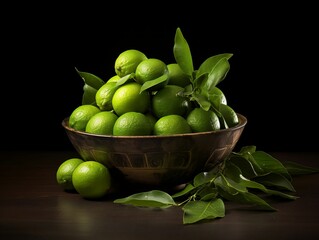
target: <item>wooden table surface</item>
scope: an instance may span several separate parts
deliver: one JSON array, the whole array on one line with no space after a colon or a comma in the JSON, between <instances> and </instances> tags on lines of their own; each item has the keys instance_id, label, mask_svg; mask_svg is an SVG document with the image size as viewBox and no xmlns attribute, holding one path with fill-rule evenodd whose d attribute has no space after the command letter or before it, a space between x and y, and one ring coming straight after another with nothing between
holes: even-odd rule
<instances>
[{"instance_id":1,"label":"wooden table surface","mask_svg":"<svg viewBox=\"0 0 319 240\"><path fill-rule=\"evenodd\" d=\"M200 224L182 225L182 212L180 208L174 207L163 210L143 208L138 208L112 203L112 196L99 201L85 200L77 194L64 192L56 182L55 176L58 166L68 158L78 156L74 151L38 151L25 151L23 152L0 152L0 239L72 239L76 240L81 239L182 239L269 239L313 239L319 235L319 174L304 175L294 177L293 184L300 198L293 201L275 201L270 204L279 210L275 212L267 212L248 210L239 205L232 203L226 203L226 217ZM319 167L319 153L277 153L270 153L280 160L287 160L299 162L314 167Z\"/></svg>"}]
</instances>

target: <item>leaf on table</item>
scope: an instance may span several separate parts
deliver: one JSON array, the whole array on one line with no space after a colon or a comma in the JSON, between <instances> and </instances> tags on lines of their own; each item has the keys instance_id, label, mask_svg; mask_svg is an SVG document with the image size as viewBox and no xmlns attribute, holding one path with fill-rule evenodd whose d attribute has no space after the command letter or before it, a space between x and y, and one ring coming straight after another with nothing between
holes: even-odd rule
<instances>
[{"instance_id":1,"label":"leaf on table","mask_svg":"<svg viewBox=\"0 0 319 240\"><path fill-rule=\"evenodd\" d=\"M301 175L306 174L319 173L319 168L315 168L315 167L308 166L298 163L290 161L284 161L283 164L288 171L291 175Z\"/></svg>"},{"instance_id":2,"label":"leaf on table","mask_svg":"<svg viewBox=\"0 0 319 240\"><path fill-rule=\"evenodd\" d=\"M195 188L191 183L187 183L189 184L186 184L185 188L184 188L181 190L177 192L172 195L172 198L178 198L184 196L188 196Z\"/></svg>"},{"instance_id":3,"label":"leaf on table","mask_svg":"<svg viewBox=\"0 0 319 240\"><path fill-rule=\"evenodd\" d=\"M280 174L274 173L270 173L268 174L254 178L255 181L260 183L266 186L276 187L277 188L290 191L293 192L295 192L295 190L290 180L288 179L284 176Z\"/></svg>"},{"instance_id":4,"label":"leaf on table","mask_svg":"<svg viewBox=\"0 0 319 240\"><path fill-rule=\"evenodd\" d=\"M247 179L241 175L241 178L240 183L247 188L252 189L257 189L263 192L268 194L277 196L288 199L293 200L297 199L298 197L284 192L271 189L268 188L264 185L258 182L251 180ZM294 191L293 187L292 188Z\"/></svg>"},{"instance_id":5,"label":"leaf on table","mask_svg":"<svg viewBox=\"0 0 319 240\"><path fill-rule=\"evenodd\" d=\"M208 186L210 185L206 185L198 191L196 195L200 200L205 201L210 201L217 198L218 194L218 191L216 187Z\"/></svg>"},{"instance_id":6,"label":"leaf on table","mask_svg":"<svg viewBox=\"0 0 319 240\"><path fill-rule=\"evenodd\" d=\"M252 154L253 153L256 151L256 146L254 145L247 145L249 146L245 146L241 147L240 151L237 153L241 154L248 153Z\"/></svg>"},{"instance_id":7,"label":"leaf on table","mask_svg":"<svg viewBox=\"0 0 319 240\"><path fill-rule=\"evenodd\" d=\"M230 157L227 161L237 166L245 177L249 179L250 179L259 175L258 174L255 169L255 168L251 162L239 154L233 153L232 153Z\"/></svg>"},{"instance_id":8,"label":"leaf on table","mask_svg":"<svg viewBox=\"0 0 319 240\"><path fill-rule=\"evenodd\" d=\"M260 175L270 173L276 173L281 174L290 179L291 179L289 172L287 170L283 164L277 159L268 153L267 153L263 151L255 151L255 152L251 154L255 160L262 170L262 171L257 173Z\"/></svg>"},{"instance_id":9,"label":"leaf on table","mask_svg":"<svg viewBox=\"0 0 319 240\"><path fill-rule=\"evenodd\" d=\"M211 182L217 175L216 172L212 171L208 171L207 173L206 171L204 172L199 173L194 177L193 181L193 185L196 187L201 185L207 183Z\"/></svg>"},{"instance_id":10,"label":"leaf on table","mask_svg":"<svg viewBox=\"0 0 319 240\"><path fill-rule=\"evenodd\" d=\"M277 196L291 200L295 200L299 198L298 196L293 195L279 191L270 189L267 189L266 193L270 194L271 195Z\"/></svg>"},{"instance_id":11,"label":"leaf on table","mask_svg":"<svg viewBox=\"0 0 319 240\"><path fill-rule=\"evenodd\" d=\"M221 174L221 175L217 177L214 181L215 186L219 187L230 194L235 195L239 193L237 192L246 192L248 191L246 187L235 181Z\"/></svg>"},{"instance_id":12,"label":"leaf on table","mask_svg":"<svg viewBox=\"0 0 319 240\"><path fill-rule=\"evenodd\" d=\"M176 204L172 197L167 193L163 191L159 190L152 190L152 191L137 193L124 198L115 199L113 202L116 203L124 204L142 207L154 207L163 208L172 206L176 205Z\"/></svg>"},{"instance_id":13,"label":"leaf on table","mask_svg":"<svg viewBox=\"0 0 319 240\"><path fill-rule=\"evenodd\" d=\"M265 193L278 196L289 199L297 199L297 197L283 192L269 189L264 185L262 183L245 178L241 173L241 170L235 165L231 163L227 162L226 164L227 164L224 170L224 175L232 179L237 182L241 185L247 188L252 189L257 189ZM283 189L294 192L294 189L289 180L288 180L281 175L274 177L273 183L269 186L274 186L278 187L278 184L282 190ZM278 178L277 182L275 179ZM262 178L264 177L259 177Z\"/></svg>"},{"instance_id":14,"label":"leaf on table","mask_svg":"<svg viewBox=\"0 0 319 240\"><path fill-rule=\"evenodd\" d=\"M183 218L183 223L186 224L192 224L200 221L206 219L210 219L221 218L225 216L225 208L224 203L222 199L218 198L208 202L204 201L191 201L185 204L182 209L184 213Z\"/></svg>"},{"instance_id":15,"label":"leaf on table","mask_svg":"<svg viewBox=\"0 0 319 240\"><path fill-rule=\"evenodd\" d=\"M220 194L223 198L233 202L235 202L246 205L255 206L259 208L257 209L268 211L275 211L277 210L270 205L264 200L260 197L250 192L238 192L235 194L231 194L223 189L221 188L219 188L219 192Z\"/></svg>"}]
</instances>

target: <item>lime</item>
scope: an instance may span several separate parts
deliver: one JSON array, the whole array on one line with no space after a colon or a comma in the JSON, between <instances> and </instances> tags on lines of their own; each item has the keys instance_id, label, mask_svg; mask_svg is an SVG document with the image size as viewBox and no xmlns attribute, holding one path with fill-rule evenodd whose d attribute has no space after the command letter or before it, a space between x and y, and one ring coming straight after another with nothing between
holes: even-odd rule
<instances>
[{"instance_id":1,"label":"lime","mask_svg":"<svg viewBox=\"0 0 319 240\"><path fill-rule=\"evenodd\" d=\"M109 191L111 187L111 175L108 168L103 164L96 161L85 161L77 166L73 172L72 177L73 184L76 191L83 197L89 199L97 199L102 197L106 195Z\"/></svg>"},{"instance_id":2,"label":"lime","mask_svg":"<svg viewBox=\"0 0 319 240\"><path fill-rule=\"evenodd\" d=\"M73 172L78 165L84 162L85 161L79 158L71 158L69 159L68 159L63 162L62 163L57 170L56 175L56 180L59 185L65 190L67 191L71 191L75 190L75 189L72 182L72 176Z\"/></svg>"},{"instance_id":3,"label":"lime","mask_svg":"<svg viewBox=\"0 0 319 240\"><path fill-rule=\"evenodd\" d=\"M184 97L178 95L178 93L184 90L184 88L180 86L174 85L166 85L165 87L156 92L156 94L152 97L151 104L152 110L155 116L158 118L168 115L176 114L178 115L185 116L188 112L190 108L190 103L188 99Z\"/></svg>"},{"instance_id":4,"label":"lime","mask_svg":"<svg viewBox=\"0 0 319 240\"><path fill-rule=\"evenodd\" d=\"M69 118L69 126L74 129L80 131L85 131L86 125L90 118L97 113L101 111L100 110L97 106L88 104L86 105L81 105L74 109Z\"/></svg>"},{"instance_id":5,"label":"lime","mask_svg":"<svg viewBox=\"0 0 319 240\"><path fill-rule=\"evenodd\" d=\"M134 73L138 64L142 61L148 58L146 56L143 52L135 49L130 49L118 54L120 55L116 58L114 66L116 74L120 77L123 77L129 74Z\"/></svg>"},{"instance_id":6,"label":"lime","mask_svg":"<svg viewBox=\"0 0 319 240\"><path fill-rule=\"evenodd\" d=\"M213 87L210 93L209 98L209 99L211 102L220 103L227 105L227 100L225 95L221 89L215 86L216 87Z\"/></svg>"},{"instance_id":7,"label":"lime","mask_svg":"<svg viewBox=\"0 0 319 240\"><path fill-rule=\"evenodd\" d=\"M85 131L89 133L105 135L112 135L113 133L113 128L114 124L118 117L116 114L110 111L102 111L92 116L88 122L86 126L86 127Z\"/></svg>"},{"instance_id":8,"label":"lime","mask_svg":"<svg viewBox=\"0 0 319 240\"><path fill-rule=\"evenodd\" d=\"M173 85L177 85L183 87L184 87L190 84L190 78L187 74L183 72L179 65L176 63L172 63L167 65L169 76L168 84Z\"/></svg>"},{"instance_id":9,"label":"lime","mask_svg":"<svg viewBox=\"0 0 319 240\"><path fill-rule=\"evenodd\" d=\"M236 126L239 122L238 116L236 112L235 112L233 108L228 105L222 104L220 104L220 109L219 109L227 125L224 124L224 128Z\"/></svg>"},{"instance_id":10,"label":"lime","mask_svg":"<svg viewBox=\"0 0 319 240\"><path fill-rule=\"evenodd\" d=\"M113 127L113 135L118 136L136 136L151 135L152 131L152 128L150 120L145 114L138 112L127 112L118 117Z\"/></svg>"},{"instance_id":11,"label":"lime","mask_svg":"<svg viewBox=\"0 0 319 240\"><path fill-rule=\"evenodd\" d=\"M219 130L220 128L220 124L219 119L215 112L214 112L210 110L206 111L199 107L197 107L192 110L188 115L186 119L191 128L193 132L201 132Z\"/></svg>"},{"instance_id":12,"label":"lime","mask_svg":"<svg viewBox=\"0 0 319 240\"><path fill-rule=\"evenodd\" d=\"M108 111L113 110L112 101L113 96L115 92L118 88L115 81L107 81L105 84L100 87L96 93L95 98L96 103L99 108L104 111Z\"/></svg>"},{"instance_id":13,"label":"lime","mask_svg":"<svg viewBox=\"0 0 319 240\"><path fill-rule=\"evenodd\" d=\"M140 93L141 85L138 83L134 82L130 82L120 86L115 92L113 96L112 101L113 108L117 115L119 116L127 112L139 112L143 113L147 112L150 107L150 95L148 91L144 91Z\"/></svg>"},{"instance_id":14,"label":"lime","mask_svg":"<svg viewBox=\"0 0 319 240\"><path fill-rule=\"evenodd\" d=\"M164 80L150 88L149 89L150 91L154 91L158 90L162 88L168 83L168 70L167 66L162 60L155 58L148 58L150 59L146 59L139 63L139 64L136 69L135 74L135 80L142 85L147 82L150 81L154 80L162 76L163 76L167 75L167 76Z\"/></svg>"},{"instance_id":15,"label":"lime","mask_svg":"<svg viewBox=\"0 0 319 240\"><path fill-rule=\"evenodd\" d=\"M154 126L154 135L164 135L181 134L190 133L192 132L191 128L187 122L185 118L179 115L167 115L158 119Z\"/></svg>"}]
</instances>

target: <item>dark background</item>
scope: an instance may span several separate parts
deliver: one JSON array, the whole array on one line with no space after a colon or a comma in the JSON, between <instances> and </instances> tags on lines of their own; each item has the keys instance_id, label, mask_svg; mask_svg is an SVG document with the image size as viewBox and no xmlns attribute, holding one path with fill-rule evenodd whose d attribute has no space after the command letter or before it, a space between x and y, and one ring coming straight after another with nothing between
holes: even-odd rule
<instances>
[{"instance_id":1,"label":"dark background","mask_svg":"<svg viewBox=\"0 0 319 240\"><path fill-rule=\"evenodd\" d=\"M83 82L76 72L75 67L81 71L91 72L105 80L114 75L114 62L119 53L130 48L141 50L149 57L159 58L168 63L173 62L173 47L176 28L180 28L191 49L195 68L207 58L213 55L226 52L235 54L230 60L231 67L226 79L219 85L226 95L229 105L249 119L238 145L256 145L258 149L268 151L317 151L319 146L317 138L318 134L318 102L317 98L318 64L318 30L316 8L308 5L258 5L218 6L212 3L206 6L196 2L188 6L171 6L172 3L155 2L145 6L134 4L135 8L114 5L90 6L78 4L70 6L58 5L16 6L8 7L8 17L2 20L1 107L1 125L2 129L0 150L66 150L73 149L60 122L81 103Z\"/></svg>"}]
</instances>

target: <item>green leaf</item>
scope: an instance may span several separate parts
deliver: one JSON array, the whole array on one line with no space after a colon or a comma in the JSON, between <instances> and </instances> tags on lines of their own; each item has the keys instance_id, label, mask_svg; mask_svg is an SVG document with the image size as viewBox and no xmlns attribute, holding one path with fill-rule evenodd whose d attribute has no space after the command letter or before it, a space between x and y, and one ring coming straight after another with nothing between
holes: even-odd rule
<instances>
[{"instance_id":1,"label":"green leaf","mask_svg":"<svg viewBox=\"0 0 319 240\"><path fill-rule=\"evenodd\" d=\"M188 44L182 33L180 28L177 28L176 30L174 42L173 52L175 60L180 67L185 73L191 77L194 71L194 69L192 57L190 49Z\"/></svg>"},{"instance_id":2,"label":"green leaf","mask_svg":"<svg viewBox=\"0 0 319 240\"><path fill-rule=\"evenodd\" d=\"M251 154L255 160L262 170L262 171L259 172L259 175L271 173L274 173L283 174L285 177L290 178L290 176L287 170L283 164L277 159L275 158L271 155L263 151L256 151Z\"/></svg>"},{"instance_id":3,"label":"green leaf","mask_svg":"<svg viewBox=\"0 0 319 240\"><path fill-rule=\"evenodd\" d=\"M245 152L241 153L242 156L250 162L252 162L250 163L254 166L254 170L255 169L257 173L264 173L264 171L259 164L255 159L251 153L252 152Z\"/></svg>"},{"instance_id":4,"label":"green leaf","mask_svg":"<svg viewBox=\"0 0 319 240\"><path fill-rule=\"evenodd\" d=\"M196 197L199 197L201 201L210 201L217 198L218 194L217 188L213 187L209 185L206 185L206 186L200 189L196 195L198 196Z\"/></svg>"},{"instance_id":5,"label":"green leaf","mask_svg":"<svg viewBox=\"0 0 319 240\"><path fill-rule=\"evenodd\" d=\"M212 91L213 88L220 82L225 78L230 68L230 65L227 59L228 58L223 58L219 60L210 72L209 71L208 78L204 81L203 81L200 87L201 93L202 94L208 98L208 97Z\"/></svg>"},{"instance_id":6,"label":"green leaf","mask_svg":"<svg viewBox=\"0 0 319 240\"><path fill-rule=\"evenodd\" d=\"M83 88L82 103L83 105L87 104L96 105L95 95L96 95L97 90L94 88L86 84L84 84Z\"/></svg>"},{"instance_id":7,"label":"green leaf","mask_svg":"<svg viewBox=\"0 0 319 240\"><path fill-rule=\"evenodd\" d=\"M206 219L210 219L221 218L225 216L225 208L223 200L219 198L208 202L204 201L191 201L184 205L182 209L184 212L183 219L183 223L186 224L192 224L200 221Z\"/></svg>"},{"instance_id":8,"label":"green leaf","mask_svg":"<svg viewBox=\"0 0 319 240\"><path fill-rule=\"evenodd\" d=\"M211 105L210 101L207 98L200 94L194 92L192 95L192 98L198 103L200 107L206 111L208 111L210 109Z\"/></svg>"},{"instance_id":9,"label":"green leaf","mask_svg":"<svg viewBox=\"0 0 319 240\"><path fill-rule=\"evenodd\" d=\"M221 188L219 188L219 192L223 198L227 199L227 200L247 205L256 206L261 210L274 211L276 211L277 210L270 205L264 200L258 196L250 192L239 192L236 194L231 194Z\"/></svg>"},{"instance_id":10,"label":"green leaf","mask_svg":"<svg viewBox=\"0 0 319 240\"><path fill-rule=\"evenodd\" d=\"M172 195L172 198L175 198L173 199L178 198L184 196L189 196L189 195L195 188L192 184L188 183L189 184L186 184L185 188L180 191L175 193L175 194Z\"/></svg>"},{"instance_id":11,"label":"green leaf","mask_svg":"<svg viewBox=\"0 0 319 240\"><path fill-rule=\"evenodd\" d=\"M223 58L225 58L228 60L234 55L230 53L224 53L222 54L218 54L210 57L205 60L200 66L196 72L196 77L201 76L201 75L210 73L211 71L219 61L220 60Z\"/></svg>"},{"instance_id":12,"label":"green leaf","mask_svg":"<svg viewBox=\"0 0 319 240\"><path fill-rule=\"evenodd\" d=\"M291 200L295 200L299 197L294 195L289 194L279 191L268 189L267 189L266 193L268 193L268 194L277 196Z\"/></svg>"},{"instance_id":13,"label":"green leaf","mask_svg":"<svg viewBox=\"0 0 319 240\"><path fill-rule=\"evenodd\" d=\"M264 185L258 182L247 179L241 175L240 177L241 177L240 183L244 186L248 188L251 188L260 190L265 193L272 195L281 196L279 197L286 198L292 200L298 199L297 198L297 197L293 195L287 194L280 191L278 191L266 188Z\"/></svg>"},{"instance_id":14,"label":"green leaf","mask_svg":"<svg viewBox=\"0 0 319 240\"><path fill-rule=\"evenodd\" d=\"M317 173L319 172L319 168L316 168L309 166L304 165L299 163L288 161L284 161L283 164L289 173L290 174L296 176L294 175L299 175L308 174Z\"/></svg>"},{"instance_id":15,"label":"green leaf","mask_svg":"<svg viewBox=\"0 0 319 240\"><path fill-rule=\"evenodd\" d=\"M270 186L275 187L281 189L287 190L293 192L295 192L295 190L290 180L289 180L284 176L280 174L274 173L270 173L268 174L254 178L254 180L266 186Z\"/></svg>"},{"instance_id":16,"label":"green leaf","mask_svg":"<svg viewBox=\"0 0 319 240\"><path fill-rule=\"evenodd\" d=\"M176 205L176 204L172 197L167 193L160 190L152 190L152 191L137 193L127 197L114 200L114 203L117 203L130 205L144 207L160 207L158 208L168 207Z\"/></svg>"},{"instance_id":17,"label":"green leaf","mask_svg":"<svg viewBox=\"0 0 319 240\"><path fill-rule=\"evenodd\" d=\"M212 171L207 171L209 172L202 172L196 175L193 180L193 185L196 187L201 185L207 183L211 182L216 176L217 175L216 172Z\"/></svg>"},{"instance_id":18,"label":"green leaf","mask_svg":"<svg viewBox=\"0 0 319 240\"><path fill-rule=\"evenodd\" d=\"M199 89L203 82L206 81L207 81L208 77L208 73L204 73L206 74L203 74L197 77L192 81L193 87L193 88L197 90L198 89Z\"/></svg>"},{"instance_id":19,"label":"green leaf","mask_svg":"<svg viewBox=\"0 0 319 240\"><path fill-rule=\"evenodd\" d=\"M239 150L239 154L249 153L251 154L255 152L256 150L256 146L252 145L248 145L250 146L245 146L241 147L240 152Z\"/></svg>"},{"instance_id":20,"label":"green leaf","mask_svg":"<svg viewBox=\"0 0 319 240\"><path fill-rule=\"evenodd\" d=\"M79 71L77 68L75 68L77 72L80 76L84 82L84 83L93 88L97 90L105 83L102 79L95 75L91 73Z\"/></svg>"},{"instance_id":21,"label":"green leaf","mask_svg":"<svg viewBox=\"0 0 319 240\"><path fill-rule=\"evenodd\" d=\"M258 175L252 163L245 158L239 154L235 153L232 153L229 158L228 161L229 161L234 164L240 169L242 173L246 178L250 179L254 177L258 176Z\"/></svg>"},{"instance_id":22,"label":"green leaf","mask_svg":"<svg viewBox=\"0 0 319 240\"><path fill-rule=\"evenodd\" d=\"M127 75L126 75L122 77L118 80L117 79L116 86L116 87L120 86L124 84L128 81L134 78L135 74L136 73L132 73Z\"/></svg>"},{"instance_id":23,"label":"green leaf","mask_svg":"<svg viewBox=\"0 0 319 240\"><path fill-rule=\"evenodd\" d=\"M143 84L140 90L140 93L153 87L167 81L169 76L167 71L166 73L163 73L165 74L153 80L147 81L144 83Z\"/></svg>"},{"instance_id":24,"label":"green leaf","mask_svg":"<svg viewBox=\"0 0 319 240\"><path fill-rule=\"evenodd\" d=\"M233 194L237 194L237 192L246 192L248 191L246 187L235 181L227 177L222 174L221 175L221 176L216 178L216 179L214 182L216 185L221 187L226 190L230 193Z\"/></svg>"}]
</instances>

